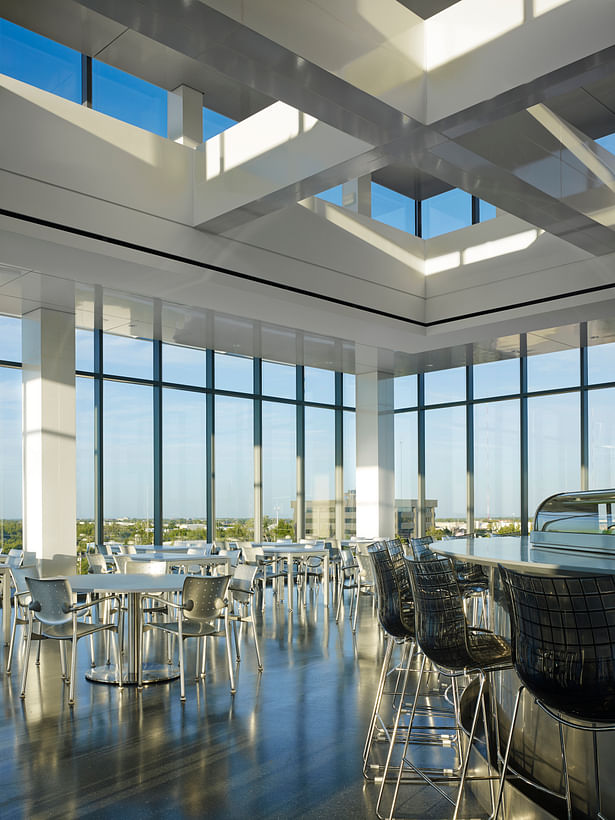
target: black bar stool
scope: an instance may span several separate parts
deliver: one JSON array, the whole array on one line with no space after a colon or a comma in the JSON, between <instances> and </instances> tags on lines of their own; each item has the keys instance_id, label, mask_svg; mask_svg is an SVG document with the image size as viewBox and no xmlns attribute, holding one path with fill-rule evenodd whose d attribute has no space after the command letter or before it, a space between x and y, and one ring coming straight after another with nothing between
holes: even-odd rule
<instances>
[{"instance_id":1,"label":"black bar stool","mask_svg":"<svg viewBox=\"0 0 615 820\"><path fill-rule=\"evenodd\" d=\"M564 794L556 794L566 801L568 819L572 818L572 809L563 726L594 732L615 730L615 575L583 576L548 576L516 572L499 566L510 610L513 663L521 682L517 695L503 764L494 817L498 815L509 764L511 745L522 692L526 688L539 707L558 723L563 771ZM596 789L600 803L598 773L596 768Z\"/></svg>"},{"instance_id":2,"label":"black bar stool","mask_svg":"<svg viewBox=\"0 0 615 820\"><path fill-rule=\"evenodd\" d=\"M467 752L463 755L459 744L460 767L455 778L459 783L456 799L452 799L438 784L430 781L440 794L454 805L453 820L457 818L466 780L470 755L476 732L479 712L482 716L489 758L489 730L484 696L486 679L489 673L512 667L510 647L504 639L486 630L468 626L465 615L462 597L452 561L446 557L408 563L416 610L416 639L422 651L442 674L451 678L455 684L462 676L477 674L479 682L476 704L473 712ZM403 764L399 771L391 812L392 817L402 777ZM402 760L412 767L411 762L406 760L407 750L405 746ZM414 702L416 705L421 684L420 678ZM479 779L492 779L490 774ZM414 716L410 717L410 728Z\"/></svg>"}]
</instances>

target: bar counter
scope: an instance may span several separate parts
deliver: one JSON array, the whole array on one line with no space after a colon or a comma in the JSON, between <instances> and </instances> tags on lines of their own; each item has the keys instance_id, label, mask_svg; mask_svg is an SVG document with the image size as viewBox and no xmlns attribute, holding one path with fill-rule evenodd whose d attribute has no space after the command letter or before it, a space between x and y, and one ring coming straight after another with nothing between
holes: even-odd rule
<instances>
[{"instance_id":1,"label":"bar counter","mask_svg":"<svg viewBox=\"0 0 615 820\"><path fill-rule=\"evenodd\" d=\"M490 625L498 634L510 637L510 625L497 565L501 564L517 571L552 575L615 574L615 555L604 552L590 553L569 548L557 549L531 544L528 536L454 539L435 542L431 547L440 554L481 564L490 577ZM615 779L612 774L615 757L615 732L594 733L564 728L573 806L575 817L599 818L599 806L594 761L598 769L603 814L605 818L615 817ZM561 758L558 727L534 702L530 694L525 692L522 700L515 730L512 766L534 781L556 791L561 791ZM506 818L526 816L531 807L532 818L565 817L565 804L519 783L514 779L515 788L508 791ZM513 669L495 674L494 689L498 723L500 747L506 743L519 679Z\"/></svg>"}]
</instances>

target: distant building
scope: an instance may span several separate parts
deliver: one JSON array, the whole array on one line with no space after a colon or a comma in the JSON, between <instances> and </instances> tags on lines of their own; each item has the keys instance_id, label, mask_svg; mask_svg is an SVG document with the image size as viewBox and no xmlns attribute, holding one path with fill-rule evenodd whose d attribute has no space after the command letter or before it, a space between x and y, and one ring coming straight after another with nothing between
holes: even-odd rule
<instances>
[{"instance_id":1,"label":"distant building","mask_svg":"<svg viewBox=\"0 0 615 820\"><path fill-rule=\"evenodd\" d=\"M306 535L324 538L335 537L335 500L305 500L305 527ZM412 537L417 531L418 500L414 499L395 499L395 534L406 537ZM343 506L343 533L346 538L356 534L356 490L351 490L344 493ZM425 504L425 530L435 526L435 515L438 501L434 499L426 499ZM290 502L293 510L293 521L296 526L296 507L295 502Z\"/></svg>"}]
</instances>

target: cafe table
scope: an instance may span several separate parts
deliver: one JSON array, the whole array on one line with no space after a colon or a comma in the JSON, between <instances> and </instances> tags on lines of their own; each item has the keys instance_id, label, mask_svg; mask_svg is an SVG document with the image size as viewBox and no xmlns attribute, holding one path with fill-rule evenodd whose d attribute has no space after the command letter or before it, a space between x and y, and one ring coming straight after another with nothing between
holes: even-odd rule
<instances>
[{"instance_id":1,"label":"cafe table","mask_svg":"<svg viewBox=\"0 0 615 820\"><path fill-rule=\"evenodd\" d=\"M143 615L141 604L141 597L151 594L181 592L186 575L170 574L166 575L106 573L104 574L77 575L67 576L74 593L98 594L115 594L126 596L127 604L127 624L124 632L125 650L125 658L122 678L125 685L137 685L142 677L143 684L173 680L179 676L178 666L166 663L142 663L142 637ZM86 674L87 679L94 682L110 684L120 684L120 678L115 664L92 667Z\"/></svg>"},{"instance_id":2,"label":"cafe table","mask_svg":"<svg viewBox=\"0 0 615 820\"><path fill-rule=\"evenodd\" d=\"M119 555L115 557L120 559L124 558L139 563L145 563L151 561L163 562L171 566L198 566L202 568L223 566L228 574L232 573L230 556L224 555L209 555L170 551L165 548L163 551L143 553L144 554Z\"/></svg>"},{"instance_id":3,"label":"cafe table","mask_svg":"<svg viewBox=\"0 0 615 820\"><path fill-rule=\"evenodd\" d=\"M292 567L294 558L305 559L312 557L322 558L323 564L323 581L324 605L329 607L329 553L327 549L304 544L294 543L286 544L266 542L254 545L262 547L265 557L274 558L277 563L286 559L287 565L287 580L288 610L292 611L293 596L292 591L293 578Z\"/></svg>"}]
</instances>

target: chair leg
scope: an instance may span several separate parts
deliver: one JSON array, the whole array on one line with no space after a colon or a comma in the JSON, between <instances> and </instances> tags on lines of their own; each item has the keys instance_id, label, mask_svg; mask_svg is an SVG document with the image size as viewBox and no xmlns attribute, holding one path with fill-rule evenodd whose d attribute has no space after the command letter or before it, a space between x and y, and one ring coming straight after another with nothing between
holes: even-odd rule
<instances>
[{"instance_id":1,"label":"chair leg","mask_svg":"<svg viewBox=\"0 0 615 820\"><path fill-rule=\"evenodd\" d=\"M256 653L258 670L263 671L263 666L257 634L255 621L254 616L252 610L250 613L250 620L255 648Z\"/></svg>"},{"instance_id":2,"label":"chair leg","mask_svg":"<svg viewBox=\"0 0 615 820\"><path fill-rule=\"evenodd\" d=\"M521 685L518 690L512 714L510 730L504 757L496 801L494 810L490 820L497 820L497 818L502 800L504 787L510 752L512 744L513 734L517 717L521 695L525 686Z\"/></svg>"},{"instance_id":3,"label":"chair leg","mask_svg":"<svg viewBox=\"0 0 615 820\"><path fill-rule=\"evenodd\" d=\"M230 622L227 615L225 618L225 631L226 641L227 659L231 694L235 694L236 690L233 667L232 658L231 637ZM288 593L292 595L292 590Z\"/></svg>"},{"instance_id":4,"label":"chair leg","mask_svg":"<svg viewBox=\"0 0 615 820\"><path fill-rule=\"evenodd\" d=\"M71 642L71 669L69 689L69 698L68 702L70 706L74 705L75 700L74 696L75 690L76 664L77 654L77 649L78 641L75 635Z\"/></svg>"},{"instance_id":5,"label":"chair leg","mask_svg":"<svg viewBox=\"0 0 615 820\"><path fill-rule=\"evenodd\" d=\"M6 669L6 674L9 675L11 674L12 659L13 657L17 623L18 617L18 607L17 598L15 598L15 608L14 615L11 632L9 647L9 651Z\"/></svg>"},{"instance_id":6,"label":"chair leg","mask_svg":"<svg viewBox=\"0 0 615 820\"><path fill-rule=\"evenodd\" d=\"M180 700L184 703L186 699L185 694L184 662L184 657L183 636L179 634L178 643L178 660L180 672Z\"/></svg>"},{"instance_id":7,"label":"chair leg","mask_svg":"<svg viewBox=\"0 0 615 820\"><path fill-rule=\"evenodd\" d=\"M387 645L383 661L375 699L363 752L364 776L366 776L367 763L372 741L374 735L381 702L394 647L395 643L393 636L389 635L387 639Z\"/></svg>"},{"instance_id":8,"label":"chair leg","mask_svg":"<svg viewBox=\"0 0 615 820\"><path fill-rule=\"evenodd\" d=\"M474 740L479 711L482 707L484 693L485 677L481 672L479 677L480 681L479 689L476 706L474 712L467 750L462 769L458 793L452 820L457 820L467 773L472 746Z\"/></svg>"},{"instance_id":9,"label":"chair leg","mask_svg":"<svg viewBox=\"0 0 615 820\"><path fill-rule=\"evenodd\" d=\"M572 820L572 807L570 789L566 753L562 723L558 723L560 743L563 767L563 774L568 820Z\"/></svg>"},{"instance_id":10,"label":"chair leg","mask_svg":"<svg viewBox=\"0 0 615 820\"><path fill-rule=\"evenodd\" d=\"M61 676L64 681L68 682L67 670L66 661L66 657L64 641L62 639L59 643L60 662L61 668Z\"/></svg>"},{"instance_id":11,"label":"chair leg","mask_svg":"<svg viewBox=\"0 0 615 820\"><path fill-rule=\"evenodd\" d=\"M28 620L24 664L22 675L22 680L20 697L25 699L25 692L30 654L32 627L32 616L30 612Z\"/></svg>"}]
</instances>

